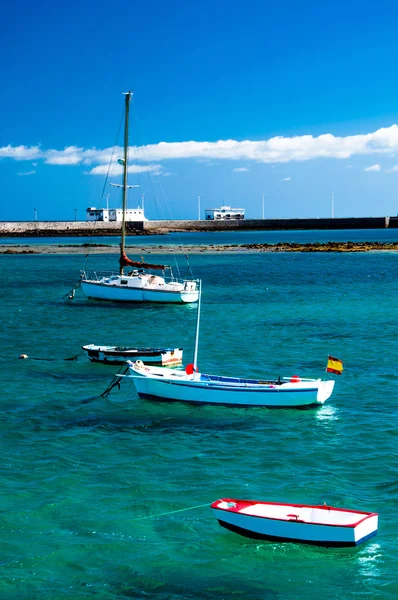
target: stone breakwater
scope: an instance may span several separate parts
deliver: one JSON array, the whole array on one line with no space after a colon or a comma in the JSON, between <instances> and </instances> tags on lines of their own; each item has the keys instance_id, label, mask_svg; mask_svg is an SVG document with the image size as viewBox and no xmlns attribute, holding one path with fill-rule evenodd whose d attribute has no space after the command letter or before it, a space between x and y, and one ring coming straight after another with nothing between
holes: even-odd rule
<instances>
[{"instance_id":1,"label":"stone breakwater","mask_svg":"<svg viewBox=\"0 0 398 600\"><path fill-rule=\"evenodd\" d=\"M127 251L131 254L173 254L230 253L290 252L358 252L381 251L398 251L398 242L336 242L299 244L287 243L267 244L202 245L191 245L127 246ZM0 254L10 255L21 254L87 254L119 254L119 245L83 244L81 245L16 245L10 246L0 245Z\"/></svg>"},{"instance_id":2,"label":"stone breakwater","mask_svg":"<svg viewBox=\"0 0 398 600\"><path fill-rule=\"evenodd\" d=\"M378 217L328 218L264 219L245 219L241 221L181 220L157 220L141 222L126 222L127 235L137 236L166 234L170 232L230 231L258 230L271 231L294 230L345 230L398 228L398 217ZM116 222L60 221L6 222L0 222L0 237L61 237L102 236L119 236L121 224Z\"/></svg>"}]
</instances>

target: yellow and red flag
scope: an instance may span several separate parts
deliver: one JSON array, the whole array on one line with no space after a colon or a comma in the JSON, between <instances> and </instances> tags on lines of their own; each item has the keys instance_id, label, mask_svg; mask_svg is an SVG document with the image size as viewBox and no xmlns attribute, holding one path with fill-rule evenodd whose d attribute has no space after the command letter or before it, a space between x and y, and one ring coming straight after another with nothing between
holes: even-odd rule
<instances>
[{"instance_id":1,"label":"yellow and red flag","mask_svg":"<svg viewBox=\"0 0 398 600\"><path fill-rule=\"evenodd\" d=\"M326 371L327 372L333 373L339 375L342 373L343 369L343 364L341 360L332 356L328 355L328 360L327 364Z\"/></svg>"}]
</instances>

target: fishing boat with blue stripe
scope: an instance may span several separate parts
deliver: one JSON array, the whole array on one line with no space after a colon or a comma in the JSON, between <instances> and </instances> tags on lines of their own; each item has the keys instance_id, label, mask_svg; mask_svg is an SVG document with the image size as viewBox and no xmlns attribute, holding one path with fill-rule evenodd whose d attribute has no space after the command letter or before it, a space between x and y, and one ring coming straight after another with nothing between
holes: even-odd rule
<instances>
[{"instance_id":1,"label":"fishing boat with blue stripe","mask_svg":"<svg viewBox=\"0 0 398 600\"><path fill-rule=\"evenodd\" d=\"M171 369L146 365L141 361L128 361L129 374L125 376L133 379L138 395L142 398L171 401L179 401L197 404L206 404L240 406L257 406L275 408L299 408L322 405L332 394L335 382L331 379L321 379L303 378L296 375L276 378L263 377L256 379L223 376L200 373L197 366L198 346L201 302L201 283L200 281L195 341L194 362L187 365L185 370ZM341 364L341 360L333 358L333 372L337 374Z\"/></svg>"}]
</instances>

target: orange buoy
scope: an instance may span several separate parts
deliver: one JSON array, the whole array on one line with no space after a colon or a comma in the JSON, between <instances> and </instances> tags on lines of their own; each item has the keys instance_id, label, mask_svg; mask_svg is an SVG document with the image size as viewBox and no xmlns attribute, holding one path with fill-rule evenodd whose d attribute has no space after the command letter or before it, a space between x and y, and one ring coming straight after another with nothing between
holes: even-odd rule
<instances>
[{"instance_id":1,"label":"orange buoy","mask_svg":"<svg viewBox=\"0 0 398 600\"><path fill-rule=\"evenodd\" d=\"M296 375L293 375L291 379L290 380L291 383L297 383L301 381L300 377Z\"/></svg>"}]
</instances>

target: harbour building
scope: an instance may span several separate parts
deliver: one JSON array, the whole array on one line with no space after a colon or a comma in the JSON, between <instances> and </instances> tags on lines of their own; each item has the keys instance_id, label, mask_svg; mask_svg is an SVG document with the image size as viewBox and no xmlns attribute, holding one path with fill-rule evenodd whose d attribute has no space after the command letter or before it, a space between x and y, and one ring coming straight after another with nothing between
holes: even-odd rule
<instances>
[{"instance_id":1,"label":"harbour building","mask_svg":"<svg viewBox=\"0 0 398 600\"><path fill-rule=\"evenodd\" d=\"M96 208L90 207L86 209L86 220L89 221L114 222L122 222L123 210L120 208L113 209L109 208L102 208L98 209ZM125 213L125 218L126 222L142 222L147 220L144 215L144 208L135 208L133 209L127 209Z\"/></svg>"},{"instance_id":2,"label":"harbour building","mask_svg":"<svg viewBox=\"0 0 398 600\"><path fill-rule=\"evenodd\" d=\"M222 206L218 208L205 209L205 220L243 220L245 217L245 209L241 208L232 208L229 206Z\"/></svg>"}]
</instances>

